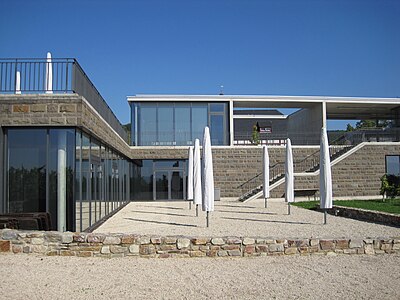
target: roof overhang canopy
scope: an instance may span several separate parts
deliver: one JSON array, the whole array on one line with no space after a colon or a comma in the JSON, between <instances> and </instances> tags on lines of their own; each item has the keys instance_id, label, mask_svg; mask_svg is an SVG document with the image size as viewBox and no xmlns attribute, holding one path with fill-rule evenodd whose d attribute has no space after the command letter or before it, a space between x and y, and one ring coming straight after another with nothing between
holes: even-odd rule
<instances>
[{"instance_id":1,"label":"roof overhang canopy","mask_svg":"<svg viewBox=\"0 0 400 300\"><path fill-rule=\"evenodd\" d=\"M233 108L291 108L298 109L307 108L326 103L327 115L327 119L392 119L394 116L394 109L400 108L400 98L382 98L360 97L335 97L313 96L272 96L250 95L138 95L126 97L129 102L210 102L233 101Z\"/></svg>"}]
</instances>

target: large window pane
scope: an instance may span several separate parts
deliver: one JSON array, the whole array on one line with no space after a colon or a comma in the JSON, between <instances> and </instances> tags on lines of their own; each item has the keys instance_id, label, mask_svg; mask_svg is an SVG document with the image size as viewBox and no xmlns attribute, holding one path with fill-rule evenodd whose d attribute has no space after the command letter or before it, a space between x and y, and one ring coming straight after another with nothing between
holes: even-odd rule
<instances>
[{"instance_id":1,"label":"large window pane","mask_svg":"<svg viewBox=\"0 0 400 300\"><path fill-rule=\"evenodd\" d=\"M392 175L399 176L400 174L400 156L394 155L389 155L387 156L386 157L386 171L387 175Z\"/></svg>"},{"instance_id":2,"label":"large window pane","mask_svg":"<svg viewBox=\"0 0 400 300\"><path fill-rule=\"evenodd\" d=\"M46 212L46 156L47 134L45 129L31 129L27 130L15 129L10 129L7 131L8 137L8 179L9 205L8 210L10 213L25 212Z\"/></svg>"},{"instance_id":3,"label":"large window pane","mask_svg":"<svg viewBox=\"0 0 400 300\"><path fill-rule=\"evenodd\" d=\"M204 128L208 123L208 108L206 103L202 104L197 104L197 103L192 105L192 136L193 142L196 138L200 139L200 143L202 143L202 139Z\"/></svg>"},{"instance_id":4,"label":"large window pane","mask_svg":"<svg viewBox=\"0 0 400 300\"><path fill-rule=\"evenodd\" d=\"M90 166L89 162L90 148L90 140L88 136L82 133L82 149L81 151L82 161L81 165L82 169L82 180L81 184L82 194L82 228L85 229L90 226L90 190L89 186L90 182Z\"/></svg>"},{"instance_id":5,"label":"large window pane","mask_svg":"<svg viewBox=\"0 0 400 300\"><path fill-rule=\"evenodd\" d=\"M175 137L176 145L192 145L191 128L191 123L190 104L186 104L176 103L175 106Z\"/></svg>"},{"instance_id":6,"label":"large window pane","mask_svg":"<svg viewBox=\"0 0 400 300\"><path fill-rule=\"evenodd\" d=\"M210 103L210 112L222 112L223 114L225 107L225 103Z\"/></svg>"},{"instance_id":7,"label":"large window pane","mask_svg":"<svg viewBox=\"0 0 400 300\"><path fill-rule=\"evenodd\" d=\"M141 104L140 108L139 117L140 121L139 125L140 135L140 145L154 145L157 140L157 108L156 104Z\"/></svg>"},{"instance_id":8,"label":"large window pane","mask_svg":"<svg viewBox=\"0 0 400 300\"><path fill-rule=\"evenodd\" d=\"M92 225L99 220L100 204L100 187L101 181L100 183L99 173L101 170L100 165L101 161L100 156L100 146L98 142L92 138L91 142L90 155L90 176L91 198L91 225Z\"/></svg>"},{"instance_id":9,"label":"large window pane","mask_svg":"<svg viewBox=\"0 0 400 300\"><path fill-rule=\"evenodd\" d=\"M211 138L211 145L223 145L224 143L224 116L222 115L211 115L210 118L210 126L211 134L210 132Z\"/></svg>"},{"instance_id":10,"label":"large window pane","mask_svg":"<svg viewBox=\"0 0 400 300\"><path fill-rule=\"evenodd\" d=\"M140 184L140 192L137 196L136 200L153 200L153 161L151 160L143 160L142 163L141 173Z\"/></svg>"},{"instance_id":11,"label":"large window pane","mask_svg":"<svg viewBox=\"0 0 400 300\"><path fill-rule=\"evenodd\" d=\"M81 220L81 211L82 207L81 198L81 132L77 130L76 132L75 165L75 208L76 214L75 218L76 222L75 226L75 230L79 232L83 230Z\"/></svg>"},{"instance_id":12,"label":"large window pane","mask_svg":"<svg viewBox=\"0 0 400 300\"><path fill-rule=\"evenodd\" d=\"M49 166L48 165L49 190L48 211L50 212L52 223L52 227L56 230L64 231L73 227L72 223L73 221L73 184L75 137L75 132L71 129L49 129L49 154L48 158Z\"/></svg>"},{"instance_id":13,"label":"large window pane","mask_svg":"<svg viewBox=\"0 0 400 300\"><path fill-rule=\"evenodd\" d=\"M173 103L168 103L170 104L159 104L158 109L158 139L159 145L164 146L174 145L174 120L173 118L174 114L174 110Z\"/></svg>"}]
</instances>

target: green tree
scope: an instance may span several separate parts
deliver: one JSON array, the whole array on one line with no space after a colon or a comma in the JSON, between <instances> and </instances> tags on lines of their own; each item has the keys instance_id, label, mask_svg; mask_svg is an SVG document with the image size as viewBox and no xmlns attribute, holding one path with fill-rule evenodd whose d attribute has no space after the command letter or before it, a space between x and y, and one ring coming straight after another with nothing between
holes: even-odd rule
<instances>
[{"instance_id":1,"label":"green tree","mask_svg":"<svg viewBox=\"0 0 400 300\"><path fill-rule=\"evenodd\" d=\"M257 125L253 125L252 138L252 143L258 145L260 142L259 134L258 130Z\"/></svg>"},{"instance_id":2,"label":"green tree","mask_svg":"<svg viewBox=\"0 0 400 300\"><path fill-rule=\"evenodd\" d=\"M346 128L346 132L350 132L355 130L355 129L352 125L348 123Z\"/></svg>"},{"instance_id":3,"label":"green tree","mask_svg":"<svg viewBox=\"0 0 400 300\"><path fill-rule=\"evenodd\" d=\"M356 123L356 129L371 128L376 127L376 122L373 120L360 120L360 121Z\"/></svg>"}]
</instances>

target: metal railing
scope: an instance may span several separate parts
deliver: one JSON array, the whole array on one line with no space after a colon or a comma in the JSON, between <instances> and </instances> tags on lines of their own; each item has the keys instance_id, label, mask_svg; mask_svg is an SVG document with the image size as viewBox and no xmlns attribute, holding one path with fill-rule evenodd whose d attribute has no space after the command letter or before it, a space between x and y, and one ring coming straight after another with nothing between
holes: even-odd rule
<instances>
[{"instance_id":1,"label":"metal railing","mask_svg":"<svg viewBox=\"0 0 400 300\"><path fill-rule=\"evenodd\" d=\"M37 94L42 93L71 94L75 93L83 96L116 132L127 142L127 134L119 121L106 102L78 63L76 59L70 58L52 58L50 62L45 59L30 58L26 59L13 58L11 59L0 59L0 93L5 94ZM51 80L47 73L46 69L52 69L52 75ZM19 85L19 89L17 83L17 71L20 76Z\"/></svg>"},{"instance_id":2,"label":"metal railing","mask_svg":"<svg viewBox=\"0 0 400 300\"><path fill-rule=\"evenodd\" d=\"M260 133L258 141L254 141L252 136L252 132L234 132L234 145L241 146L267 145L286 145L286 139L290 137L287 132L285 133ZM291 141L293 145L319 145L319 134L301 133L296 133L296 137L291 137Z\"/></svg>"},{"instance_id":3,"label":"metal railing","mask_svg":"<svg viewBox=\"0 0 400 300\"><path fill-rule=\"evenodd\" d=\"M200 145L202 145L203 139L203 131L177 131L165 130L159 129L158 131L150 130L140 130L140 132L136 138L138 146L194 146L194 142L197 137L200 141ZM222 134L215 137L211 131L211 146L218 146L229 145L229 134L223 135ZM172 126L172 119L171 124L167 124Z\"/></svg>"},{"instance_id":4,"label":"metal railing","mask_svg":"<svg viewBox=\"0 0 400 300\"><path fill-rule=\"evenodd\" d=\"M252 134L251 132L245 133L247 132L235 132L234 135L234 145L239 146L244 146L265 145L286 145L286 142L287 136L283 134L260 134L259 138L258 143L252 140Z\"/></svg>"},{"instance_id":5,"label":"metal railing","mask_svg":"<svg viewBox=\"0 0 400 300\"><path fill-rule=\"evenodd\" d=\"M320 151L319 149L314 152L299 160L293 161L294 173L313 172L319 169L320 156ZM238 187L241 191L243 196L248 194L255 190L260 189L263 183L263 173L261 172L240 185ZM355 146L353 145L344 145L340 143L343 139L341 135L340 137L331 142L334 144L329 147L330 156L332 160L343 154ZM272 184L278 180L284 177L285 169L285 161L275 163L271 168L270 166L270 184Z\"/></svg>"}]
</instances>

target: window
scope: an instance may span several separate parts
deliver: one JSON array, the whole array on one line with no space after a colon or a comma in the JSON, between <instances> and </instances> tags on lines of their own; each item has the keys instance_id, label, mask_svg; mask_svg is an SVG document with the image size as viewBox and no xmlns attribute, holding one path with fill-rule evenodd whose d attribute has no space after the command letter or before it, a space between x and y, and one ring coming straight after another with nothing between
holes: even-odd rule
<instances>
[{"instance_id":1,"label":"window","mask_svg":"<svg viewBox=\"0 0 400 300\"><path fill-rule=\"evenodd\" d=\"M212 103L202 102L172 102L154 103L149 102L145 103L131 103L132 115L132 122L134 122L131 127L132 144L142 146L182 146L193 145L195 138L202 140L204 127L209 125L212 139L212 145L224 145L228 144L228 134L229 129L228 116L228 103L224 102L216 102Z\"/></svg>"},{"instance_id":2,"label":"window","mask_svg":"<svg viewBox=\"0 0 400 300\"><path fill-rule=\"evenodd\" d=\"M387 155L386 158L386 173L387 175L391 175L400 176L400 155Z\"/></svg>"}]
</instances>

